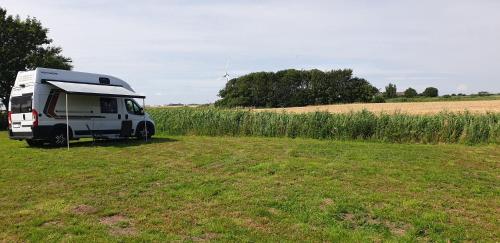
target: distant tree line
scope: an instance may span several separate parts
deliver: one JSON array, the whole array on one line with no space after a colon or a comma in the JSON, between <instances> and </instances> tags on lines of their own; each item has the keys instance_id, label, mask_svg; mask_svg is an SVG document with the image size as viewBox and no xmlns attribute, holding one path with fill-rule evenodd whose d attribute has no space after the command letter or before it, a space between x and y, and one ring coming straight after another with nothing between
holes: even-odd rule
<instances>
[{"instance_id":1,"label":"distant tree line","mask_svg":"<svg viewBox=\"0 0 500 243\"><path fill-rule=\"evenodd\" d=\"M258 72L252 73L236 78L229 80L225 87L219 93L220 99L215 104L216 106L231 107L243 106L244 107L285 107L339 103L368 102L372 101L379 91L366 80L358 77L354 77L351 69L343 69L327 71L323 71L315 69L311 70L301 70L289 69L276 72Z\"/></svg>"},{"instance_id":2,"label":"distant tree line","mask_svg":"<svg viewBox=\"0 0 500 243\"><path fill-rule=\"evenodd\" d=\"M395 98L399 96L402 96L408 98L413 98L418 96L429 97L437 97L439 96L439 92L437 88L433 87L428 87L420 94L418 94L416 90L410 87L405 90L402 94L403 95L398 95L397 88L395 84L389 83L389 85L385 87L385 91L382 95L386 98Z\"/></svg>"}]
</instances>

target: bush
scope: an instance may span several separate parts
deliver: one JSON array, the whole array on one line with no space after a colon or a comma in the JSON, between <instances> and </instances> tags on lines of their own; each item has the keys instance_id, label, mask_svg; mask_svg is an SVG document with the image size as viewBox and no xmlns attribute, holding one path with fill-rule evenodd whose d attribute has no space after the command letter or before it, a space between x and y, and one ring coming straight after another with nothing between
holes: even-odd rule
<instances>
[{"instance_id":1,"label":"bush","mask_svg":"<svg viewBox=\"0 0 500 243\"><path fill-rule=\"evenodd\" d=\"M429 87L427 88L426 88L422 94L422 96L431 97L437 97L438 95L438 89L433 87Z\"/></svg>"},{"instance_id":2,"label":"bush","mask_svg":"<svg viewBox=\"0 0 500 243\"><path fill-rule=\"evenodd\" d=\"M500 113L481 114L459 113L443 113L431 115L385 114L376 115L367 111L336 114L320 112L297 114L273 112L262 112L237 109L197 108L153 108L147 110L156 123L156 130L160 133L172 135L242 136L287 137L293 138L297 137L341 140L346 139L355 139L410 143L465 143L469 144L486 143L500 143Z\"/></svg>"},{"instance_id":3,"label":"bush","mask_svg":"<svg viewBox=\"0 0 500 243\"><path fill-rule=\"evenodd\" d=\"M417 96L418 94L416 90L412 88L409 88L404 91L404 96L407 98L412 98Z\"/></svg>"},{"instance_id":4,"label":"bush","mask_svg":"<svg viewBox=\"0 0 500 243\"><path fill-rule=\"evenodd\" d=\"M478 92L478 96L490 96L493 94L489 94L491 93L484 91L480 91L482 92Z\"/></svg>"},{"instance_id":5,"label":"bush","mask_svg":"<svg viewBox=\"0 0 500 243\"><path fill-rule=\"evenodd\" d=\"M372 103L385 103L386 101L383 95L379 94L377 95L375 95L372 99Z\"/></svg>"}]
</instances>

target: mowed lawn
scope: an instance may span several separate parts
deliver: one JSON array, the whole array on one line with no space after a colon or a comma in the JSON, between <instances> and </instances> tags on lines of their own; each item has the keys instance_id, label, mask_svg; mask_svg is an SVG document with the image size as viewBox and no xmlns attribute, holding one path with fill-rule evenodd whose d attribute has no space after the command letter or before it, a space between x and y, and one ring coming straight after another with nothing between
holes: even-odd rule
<instances>
[{"instance_id":1,"label":"mowed lawn","mask_svg":"<svg viewBox=\"0 0 500 243\"><path fill-rule=\"evenodd\" d=\"M462 241L500 241L500 145L469 146L461 145L419 145L331 141L307 139L228 137L161 136L148 143L134 141L124 142L100 142L95 145L88 141L74 142L70 152L63 148L28 148L24 142L8 140L6 132L0 132L0 241L163 241L269 241L273 242L296 241Z\"/></svg>"}]
</instances>

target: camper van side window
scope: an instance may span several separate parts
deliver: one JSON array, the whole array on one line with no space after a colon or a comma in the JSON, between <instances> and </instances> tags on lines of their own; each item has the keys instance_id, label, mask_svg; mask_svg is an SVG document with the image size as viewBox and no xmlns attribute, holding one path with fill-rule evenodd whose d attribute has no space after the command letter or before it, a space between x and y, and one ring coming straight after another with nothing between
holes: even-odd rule
<instances>
[{"instance_id":1,"label":"camper van side window","mask_svg":"<svg viewBox=\"0 0 500 243\"><path fill-rule=\"evenodd\" d=\"M114 98L100 98L101 113L118 113L117 102L118 101Z\"/></svg>"}]
</instances>

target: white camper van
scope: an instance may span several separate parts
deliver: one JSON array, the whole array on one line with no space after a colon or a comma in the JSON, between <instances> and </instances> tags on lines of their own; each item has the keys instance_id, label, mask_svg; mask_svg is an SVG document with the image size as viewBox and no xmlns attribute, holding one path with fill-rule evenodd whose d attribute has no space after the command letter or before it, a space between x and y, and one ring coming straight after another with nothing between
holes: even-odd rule
<instances>
[{"instance_id":1,"label":"white camper van","mask_svg":"<svg viewBox=\"0 0 500 243\"><path fill-rule=\"evenodd\" d=\"M153 121L140 105L136 102L135 98L144 99L145 97L137 93L124 81L108 75L95 74L62 70L41 68L31 71L19 72L12 90L8 109L9 133L11 139L26 140L29 145L40 145L44 143L51 143L59 146L66 145L68 136L70 140L87 137L109 139L131 137L144 138L151 137L155 132L155 126Z\"/></svg>"}]
</instances>

